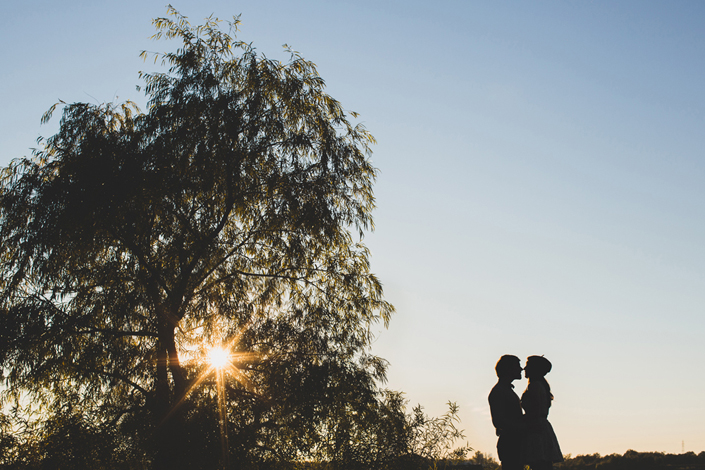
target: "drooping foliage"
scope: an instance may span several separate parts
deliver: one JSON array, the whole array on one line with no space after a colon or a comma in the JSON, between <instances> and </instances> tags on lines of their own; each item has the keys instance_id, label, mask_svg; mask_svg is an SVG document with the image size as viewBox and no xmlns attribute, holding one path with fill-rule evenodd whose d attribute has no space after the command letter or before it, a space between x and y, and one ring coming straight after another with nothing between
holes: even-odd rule
<instances>
[{"instance_id":1,"label":"drooping foliage","mask_svg":"<svg viewBox=\"0 0 705 470\"><path fill-rule=\"evenodd\" d=\"M195 27L171 8L169 17L155 20L156 36L182 42L177 51L154 56L166 70L142 74L149 105L143 113L132 103L94 105L83 103L64 104L58 133L44 141L32 158L15 160L1 172L0 202L0 357L6 406L30 402L46 422L45 435L52 435L52 423L68 426L90 443L95 429L115 429L123 453L142 448L145 461L157 468L216 468L225 458L217 450L208 454L212 461L191 462L192 449L220 450L217 410L225 407L228 455L242 463L299 460L324 452L330 459L345 447L344 420L383 406L378 384L385 374L385 361L369 354L372 325L388 322L394 308L383 299L381 284L370 271L369 252L360 239L372 227L374 169L369 158L373 137L360 125L352 125L341 104L328 95L314 65L293 52L288 63L270 60L236 38L237 18L224 33L215 18ZM232 361L218 403L214 376L203 360L209 345L227 345ZM102 434L100 446L114 441Z\"/></svg>"}]
</instances>

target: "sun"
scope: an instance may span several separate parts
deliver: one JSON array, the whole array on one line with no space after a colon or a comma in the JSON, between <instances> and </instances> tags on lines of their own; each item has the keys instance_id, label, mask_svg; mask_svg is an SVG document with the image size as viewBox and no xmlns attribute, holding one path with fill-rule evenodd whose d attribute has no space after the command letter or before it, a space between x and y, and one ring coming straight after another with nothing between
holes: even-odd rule
<instances>
[{"instance_id":1,"label":"sun","mask_svg":"<svg viewBox=\"0 0 705 470\"><path fill-rule=\"evenodd\" d=\"M212 347L208 353L208 361L214 369L221 369L225 367L229 364L230 360L230 356L229 352L220 347Z\"/></svg>"}]
</instances>

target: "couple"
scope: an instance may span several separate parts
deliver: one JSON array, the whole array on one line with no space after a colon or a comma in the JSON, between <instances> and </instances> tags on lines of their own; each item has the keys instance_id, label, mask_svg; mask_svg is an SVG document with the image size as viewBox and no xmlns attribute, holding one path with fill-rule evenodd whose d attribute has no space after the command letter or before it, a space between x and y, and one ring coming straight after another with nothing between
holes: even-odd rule
<instances>
[{"instance_id":1,"label":"couple","mask_svg":"<svg viewBox=\"0 0 705 470\"><path fill-rule=\"evenodd\" d=\"M526 464L533 470L550 470L553 463L563 461L559 445L551 425L547 420L548 412L553 396L545 376L551 369L551 363L542 356L531 356L527 358L524 372L529 381L528 385L520 400L513 390L512 380L521 379L522 368L518 356L504 355L498 361L495 368L499 380L490 393L489 400L492 421L498 436L497 451L503 470L522 470Z\"/></svg>"}]
</instances>

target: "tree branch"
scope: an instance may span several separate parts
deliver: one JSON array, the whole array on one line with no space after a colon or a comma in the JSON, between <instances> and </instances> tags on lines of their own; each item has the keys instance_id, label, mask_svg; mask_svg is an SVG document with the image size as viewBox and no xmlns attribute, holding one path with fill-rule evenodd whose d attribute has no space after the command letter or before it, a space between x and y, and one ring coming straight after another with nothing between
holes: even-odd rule
<instances>
[{"instance_id":1,"label":"tree branch","mask_svg":"<svg viewBox=\"0 0 705 470\"><path fill-rule=\"evenodd\" d=\"M158 337L158 334L147 330L131 331L127 331L111 329L91 327L86 330L80 330L75 333L81 334L100 333L113 335L117 337L128 336L153 337Z\"/></svg>"}]
</instances>

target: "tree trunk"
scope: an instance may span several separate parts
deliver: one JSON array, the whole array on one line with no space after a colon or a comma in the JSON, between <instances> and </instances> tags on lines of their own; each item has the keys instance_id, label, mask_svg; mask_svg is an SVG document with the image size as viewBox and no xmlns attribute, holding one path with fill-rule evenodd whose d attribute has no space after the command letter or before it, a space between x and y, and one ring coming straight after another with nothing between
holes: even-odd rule
<instances>
[{"instance_id":1,"label":"tree trunk","mask_svg":"<svg viewBox=\"0 0 705 470\"><path fill-rule=\"evenodd\" d=\"M180 464L183 462L180 455L185 449L183 442L183 422L179 406L186 393L186 375L180 363L175 342L175 331L176 325L162 306L156 310L159 318L158 335L156 400L155 415L157 421L155 431L155 438L157 449L154 465L155 470L171 470L181 468ZM168 372L171 372L173 383L173 391L168 378Z\"/></svg>"}]
</instances>

